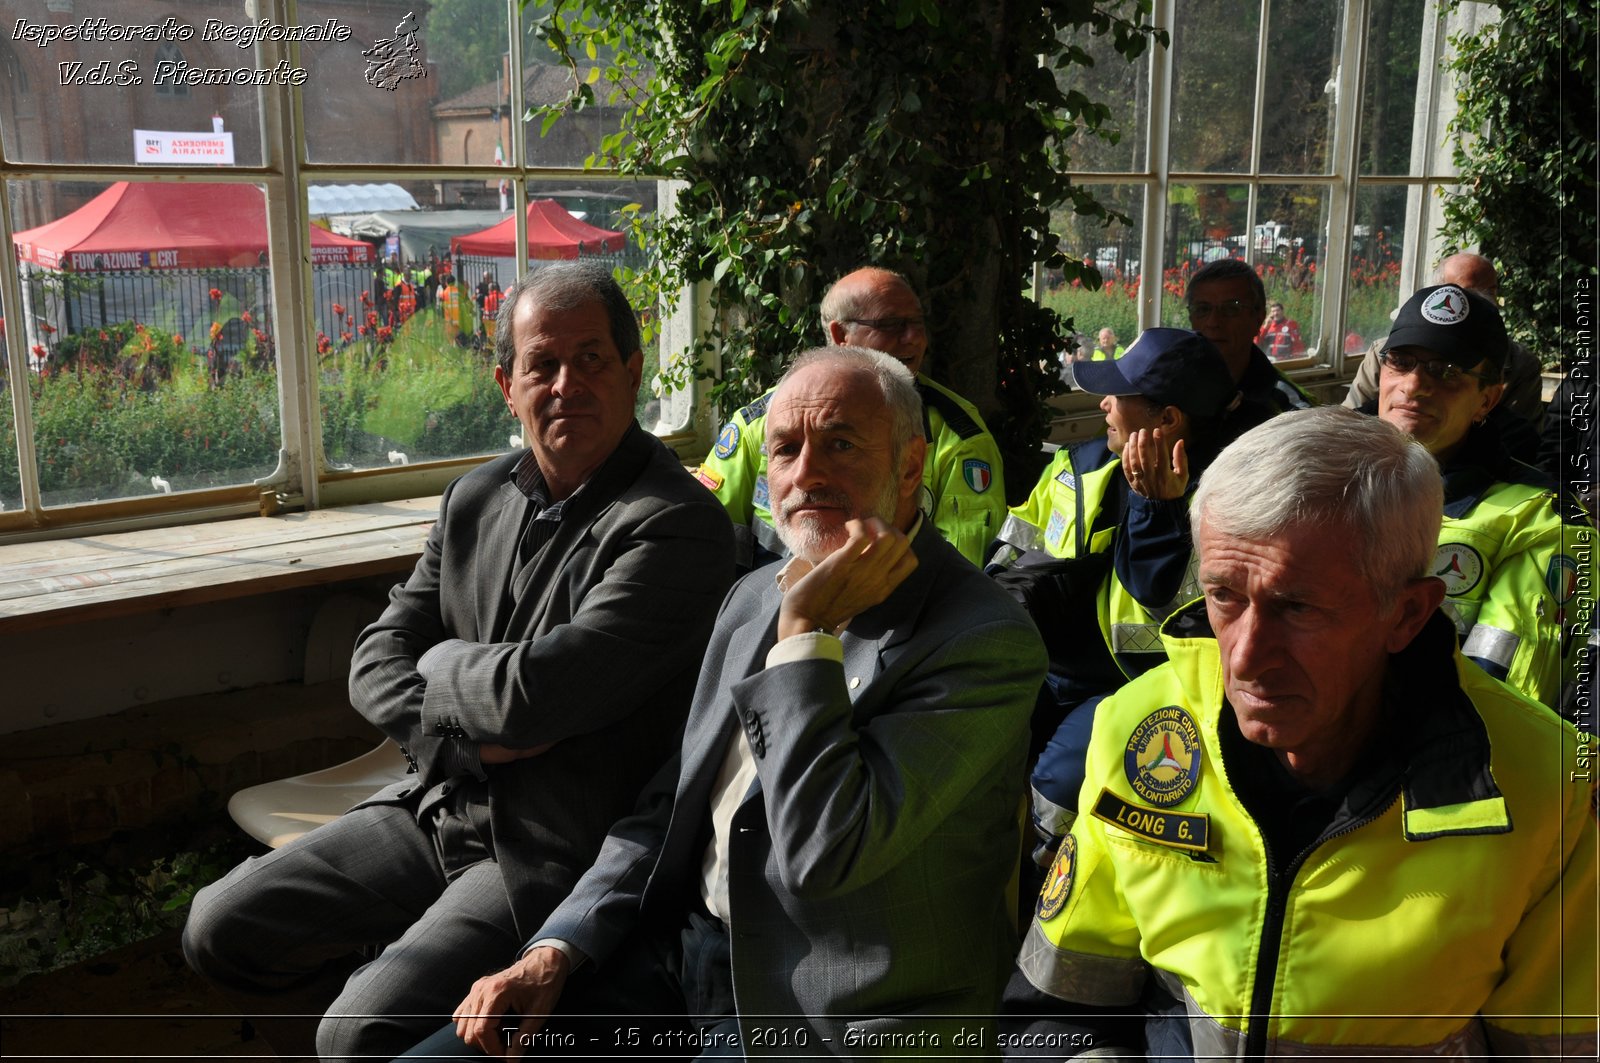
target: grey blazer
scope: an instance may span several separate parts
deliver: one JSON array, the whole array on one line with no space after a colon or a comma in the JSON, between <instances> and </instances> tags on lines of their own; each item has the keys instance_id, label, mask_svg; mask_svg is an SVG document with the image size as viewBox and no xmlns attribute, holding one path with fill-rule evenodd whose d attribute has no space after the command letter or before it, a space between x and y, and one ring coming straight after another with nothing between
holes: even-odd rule
<instances>
[{"instance_id":1,"label":"grey blazer","mask_svg":"<svg viewBox=\"0 0 1600 1063\"><path fill-rule=\"evenodd\" d=\"M521 451L492 461L456 480L443 494L440 515L412 576L392 591L386 612L358 638L350 680L351 702L365 717L404 746L417 774L379 793L368 803L402 802L476 763L476 745L489 742L518 749L557 741L544 755L486 768L494 847L517 919L535 927L591 864L609 827L632 808L641 788L677 741L718 604L733 578L732 531L724 510L660 442L634 424L611 457L568 503L556 534L531 563L516 572L518 538L528 503L510 478ZM426 682L416 669L420 657L437 646Z\"/></svg>"},{"instance_id":2,"label":"grey blazer","mask_svg":"<svg viewBox=\"0 0 1600 1063\"><path fill-rule=\"evenodd\" d=\"M1046 666L1046 654L1032 622L1008 597L925 524L913 543L920 566L885 602L855 618L842 637L845 665L813 659L764 668L781 600L769 566L737 584L716 622L677 765L662 769L636 815L617 824L594 867L533 937L570 941L600 964L640 923L672 930L696 907L714 780L736 730L743 729L756 759L758 780L733 818L729 878L733 980L747 1054L793 1054L796 1042L764 1046L754 1035L761 1016L795 1016L809 1042L802 1050L867 1055L884 1052L889 1034L939 1033L946 1052L957 1028L988 1028L1018 944L1011 879L1018 865L1028 721ZM889 1054L930 1055L933 1046L901 1044Z\"/></svg>"}]
</instances>

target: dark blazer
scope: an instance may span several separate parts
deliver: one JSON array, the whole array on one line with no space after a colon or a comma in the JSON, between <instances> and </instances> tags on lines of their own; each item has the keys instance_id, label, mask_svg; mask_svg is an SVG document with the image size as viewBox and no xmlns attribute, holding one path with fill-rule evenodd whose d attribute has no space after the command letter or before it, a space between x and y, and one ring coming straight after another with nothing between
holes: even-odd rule
<instances>
[{"instance_id":1,"label":"dark blazer","mask_svg":"<svg viewBox=\"0 0 1600 1063\"><path fill-rule=\"evenodd\" d=\"M634 816L617 824L593 869L534 937L567 940L601 964L636 925L677 928L696 907L714 781L736 730L748 735L759 778L734 816L728 863L733 983L742 1026L761 1016L796 1016L784 1022L809 1026L810 1050L875 1055L882 1047L849 1043L847 1034L941 1031L946 1052L956 1029L988 1026L1018 945L1011 880L1018 864L1028 720L1046 666L1044 647L1025 613L925 524L913 543L920 566L886 601L853 619L842 637L845 665L812 659L764 668L781 599L770 566L745 577L728 597L709 646L677 767L663 768ZM745 1028L747 1053L764 1054Z\"/></svg>"},{"instance_id":2,"label":"dark blazer","mask_svg":"<svg viewBox=\"0 0 1600 1063\"><path fill-rule=\"evenodd\" d=\"M476 764L476 745L490 743L516 748L558 743L540 756L482 769L487 779L494 846L516 917L535 927L592 862L609 827L631 809L640 789L676 743L717 607L733 577L732 529L722 508L661 442L634 424L612 456L566 504L558 531L541 552L512 579L527 501L510 478L522 451L493 460L457 480L444 492L440 515L412 577L392 591L386 612L358 638L350 679L351 701L364 716L406 748L418 774L377 794L371 802L400 802ZM441 647L429 663L430 682L418 674L417 661L433 647Z\"/></svg>"}]
</instances>

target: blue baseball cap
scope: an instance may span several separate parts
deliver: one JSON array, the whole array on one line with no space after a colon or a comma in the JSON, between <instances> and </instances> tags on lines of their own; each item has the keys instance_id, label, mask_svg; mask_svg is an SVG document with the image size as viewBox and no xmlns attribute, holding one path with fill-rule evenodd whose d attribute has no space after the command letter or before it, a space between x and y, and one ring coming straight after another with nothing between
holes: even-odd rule
<instances>
[{"instance_id":1,"label":"blue baseball cap","mask_svg":"<svg viewBox=\"0 0 1600 1063\"><path fill-rule=\"evenodd\" d=\"M1215 417L1225 412L1238 390L1217 348L1198 332L1172 328L1151 328L1142 333L1120 358L1109 361L1075 361L1070 364L1073 385L1091 394L1122 396L1139 395L1164 406L1175 406L1192 417Z\"/></svg>"}]
</instances>

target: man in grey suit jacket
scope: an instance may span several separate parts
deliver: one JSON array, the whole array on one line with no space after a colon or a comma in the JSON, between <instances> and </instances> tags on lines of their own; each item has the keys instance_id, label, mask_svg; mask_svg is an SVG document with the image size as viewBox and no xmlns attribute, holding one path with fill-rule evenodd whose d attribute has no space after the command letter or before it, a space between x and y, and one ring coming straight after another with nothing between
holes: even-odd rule
<instances>
[{"instance_id":1,"label":"man in grey suit jacket","mask_svg":"<svg viewBox=\"0 0 1600 1063\"><path fill-rule=\"evenodd\" d=\"M413 1051L414 1057L473 1048L499 1056L541 1046L585 1047L565 1015L600 1012L630 1016L609 1022L595 1051L626 1056L641 1013L671 1011L695 1017L692 1029L657 1031L639 1042L650 1052L668 1046L779 1056L816 1053L930 1055L994 1047L986 1032L1018 940L1009 883L1018 858L1028 720L1046 660L1038 634L1024 613L917 515L923 453L920 402L905 367L879 352L836 346L803 354L775 393L766 424L772 512L794 560L750 573L729 595L711 638L678 762L663 769L632 816L613 829L595 866L542 926L512 968L477 982L448 1027ZM975 1044L956 1039L964 1026Z\"/></svg>"},{"instance_id":2,"label":"man in grey suit jacket","mask_svg":"<svg viewBox=\"0 0 1600 1063\"><path fill-rule=\"evenodd\" d=\"M215 982L242 995L275 998L273 1011L321 1009L339 993L316 1032L319 1056L393 1055L418 1039L470 986L537 927L592 863L611 825L626 814L679 735L715 612L732 578L732 534L725 513L660 442L637 427L632 413L642 370L638 325L622 292L603 267L573 264L542 268L511 289L500 315L495 376L530 448L487 463L451 484L417 569L358 641L349 682L353 706L403 747L415 774L291 845L246 862L197 896L183 939L189 962ZM388 946L350 978L349 954L362 946Z\"/></svg>"}]
</instances>

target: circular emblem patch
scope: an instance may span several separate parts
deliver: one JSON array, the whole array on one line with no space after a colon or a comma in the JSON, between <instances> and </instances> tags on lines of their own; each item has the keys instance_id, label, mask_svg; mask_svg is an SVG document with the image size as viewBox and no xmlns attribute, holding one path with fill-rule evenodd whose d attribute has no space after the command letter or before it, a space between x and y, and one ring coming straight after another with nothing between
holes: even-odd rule
<instances>
[{"instance_id":1,"label":"circular emblem patch","mask_svg":"<svg viewBox=\"0 0 1600 1063\"><path fill-rule=\"evenodd\" d=\"M1037 904L1037 917L1045 921L1052 918L1061 911L1070 895L1075 871L1076 839L1070 832L1064 837L1042 889Z\"/></svg>"},{"instance_id":2,"label":"circular emblem patch","mask_svg":"<svg viewBox=\"0 0 1600 1063\"><path fill-rule=\"evenodd\" d=\"M1460 597L1468 593L1478 585L1484 573L1484 563L1478 551L1469 545L1458 543L1445 543L1438 547L1432 569L1433 575L1445 583L1447 597Z\"/></svg>"},{"instance_id":3,"label":"circular emblem patch","mask_svg":"<svg viewBox=\"0 0 1600 1063\"><path fill-rule=\"evenodd\" d=\"M1579 581L1578 566L1572 558L1562 554L1556 554L1551 560L1547 569L1546 578L1547 585L1559 605L1565 606L1576 594Z\"/></svg>"},{"instance_id":4,"label":"circular emblem patch","mask_svg":"<svg viewBox=\"0 0 1600 1063\"><path fill-rule=\"evenodd\" d=\"M1160 807L1175 805L1192 793L1198 781L1201 763L1199 730L1190 715L1180 707L1170 706L1151 713L1132 732L1125 749L1125 773L1135 793L1150 804Z\"/></svg>"},{"instance_id":5,"label":"circular emblem patch","mask_svg":"<svg viewBox=\"0 0 1600 1063\"><path fill-rule=\"evenodd\" d=\"M714 452L719 459L728 459L737 448L741 437L740 429L736 423L730 421L722 428L714 448Z\"/></svg>"},{"instance_id":6,"label":"circular emblem patch","mask_svg":"<svg viewBox=\"0 0 1600 1063\"><path fill-rule=\"evenodd\" d=\"M1450 325L1465 320L1470 310L1465 293L1459 288L1449 285L1441 287L1426 299L1420 309L1421 315L1429 322L1441 325Z\"/></svg>"}]
</instances>

